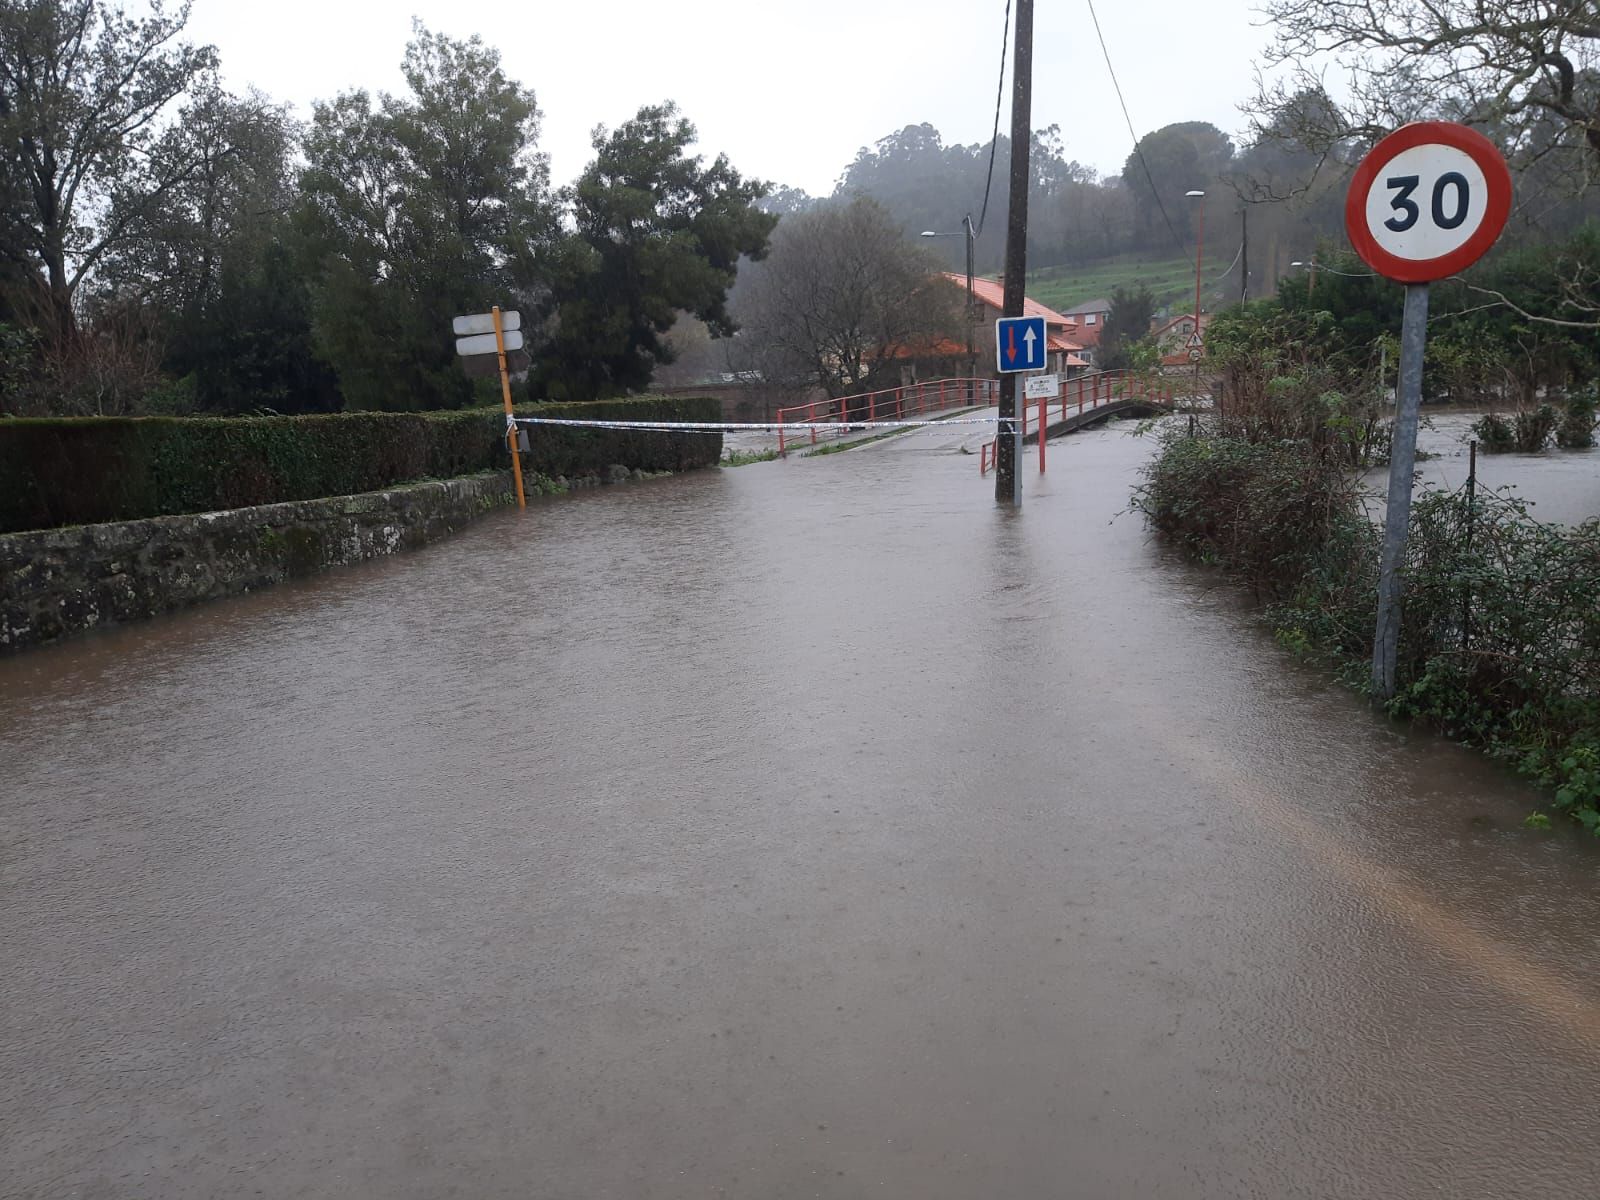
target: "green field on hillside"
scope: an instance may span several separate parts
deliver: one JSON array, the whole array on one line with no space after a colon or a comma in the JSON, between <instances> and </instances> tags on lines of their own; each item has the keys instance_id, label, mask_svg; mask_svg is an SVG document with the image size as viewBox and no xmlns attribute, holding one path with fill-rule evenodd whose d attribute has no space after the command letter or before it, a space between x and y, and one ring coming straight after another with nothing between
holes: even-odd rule
<instances>
[{"instance_id":1,"label":"green field on hillside","mask_svg":"<svg viewBox=\"0 0 1600 1200\"><path fill-rule=\"evenodd\" d=\"M1148 286L1156 297L1158 309L1192 295L1194 268L1192 260L1184 257L1174 257L1169 259L1145 261L1123 258L1076 266L1049 267L1028 273L1028 295L1035 301L1059 310L1097 298L1109 299L1117 287Z\"/></svg>"}]
</instances>

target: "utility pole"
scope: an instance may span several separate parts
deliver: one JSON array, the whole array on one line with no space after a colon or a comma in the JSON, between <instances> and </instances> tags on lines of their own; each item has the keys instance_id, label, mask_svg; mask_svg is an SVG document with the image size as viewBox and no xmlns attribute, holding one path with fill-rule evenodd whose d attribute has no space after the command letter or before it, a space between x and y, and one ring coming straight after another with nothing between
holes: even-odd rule
<instances>
[{"instance_id":1,"label":"utility pole","mask_svg":"<svg viewBox=\"0 0 1600 1200\"><path fill-rule=\"evenodd\" d=\"M1031 144L1031 75L1033 16L1033 0L1017 0L1013 81L1009 207L1004 276L1003 315L1011 318L1024 316L1028 190L1030 175L1029 155ZM999 422L996 445L996 501L1021 506L1021 429L1017 417L1017 373L1003 372L1000 381Z\"/></svg>"},{"instance_id":2,"label":"utility pole","mask_svg":"<svg viewBox=\"0 0 1600 1200\"><path fill-rule=\"evenodd\" d=\"M1248 257L1248 204L1241 208L1241 303L1247 302L1248 296L1249 262Z\"/></svg>"},{"instance_id":3,"label":"utility pole","mask_svg":"<svg viewBox=\"0 0 1600 1200\"><path fill-rule=\"evenodd\" d=\"M966 286L967 290L965 315L967 362L967 386L969 402L975 399L976 360L974 331L975 315L974 278L974 230L971 216L968 212L963 219L963 228L965 236L966 264Z\"/></svg>"}]
</instances>

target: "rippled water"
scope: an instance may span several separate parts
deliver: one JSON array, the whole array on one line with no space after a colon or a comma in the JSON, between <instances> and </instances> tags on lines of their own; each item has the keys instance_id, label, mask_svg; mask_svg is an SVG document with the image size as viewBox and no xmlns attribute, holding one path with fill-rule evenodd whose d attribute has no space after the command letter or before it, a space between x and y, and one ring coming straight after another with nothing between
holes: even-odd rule
<instances>
[{"instance_id":1,"label":"rippled water","mask_svg":"<svg viewBox=\"0 0 1600 1200\"><path fill-rule=\"evenodd\" d=\"M1480 448L1477 465L1479 487L1508 490L1531 503L1533 516L1540 520L1569 524L1600 517L1600 448L1577 450L1551 449L1538 455L1482 453ZM1434 456L1418 464L1420 482L1425 486L1455 489L1465 485L1470 470L1468 444L1472 437L1471 426L1481 414L1474 412L1424 410L1425 422L1419 433L1418 446ZM1379 474L1379 487L1386 486L1386 479Z\"/></svg>"},{"instance_id":2,"label":"rippled water","mask_svg":"<svg viewBox=\"0 0 1600 1200\"><path fill-rule=\"evenodd\" d=\"M1584 1197L1600 1193L1591 1108L1600 1084L1600 856L1581 838L1520 828L1535 796L1482 758L1374 718L1355 697L1281 655L1226 585L1170 562L1121 508L1149 444L1113 428L1059 442L1020 515L996 507L956 433L575 495L488 518L461 537L416 553L0 662L0 1155L6 1196L749 1197Z\"/></svg>"}]
</instances>

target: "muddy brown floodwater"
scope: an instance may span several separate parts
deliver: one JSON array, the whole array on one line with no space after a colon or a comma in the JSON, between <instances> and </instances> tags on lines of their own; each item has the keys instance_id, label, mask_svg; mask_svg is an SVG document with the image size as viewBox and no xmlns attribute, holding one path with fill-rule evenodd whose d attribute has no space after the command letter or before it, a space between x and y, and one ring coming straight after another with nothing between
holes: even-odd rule
<instances>
[{"instance_id":1,"label":"muddy brown floodwater","mask_svg":"<svg viewBox=\"0 0 1600 1200\"><path fill-rule=\"evenodd\" d=\"M701 1198L1592 1197L1600 1193L1593 1100L1600 1091L1600 854L1580 837L1522 829L1536 795L1479 756L1373 718L1359 699L1279 652L1224 585L1169 561L1122 508L1149 443L1109 429L1059 443L1019 516L995 507L957 433L576 495L497 517L425 551L0 662L0 1194L9 1197Z\"/></svg>"}]
</instances>

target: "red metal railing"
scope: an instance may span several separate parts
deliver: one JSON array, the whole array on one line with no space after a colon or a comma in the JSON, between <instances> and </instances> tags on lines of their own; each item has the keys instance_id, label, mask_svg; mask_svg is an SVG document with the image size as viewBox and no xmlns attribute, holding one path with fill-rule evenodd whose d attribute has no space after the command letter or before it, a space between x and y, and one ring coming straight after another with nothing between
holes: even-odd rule
<instances>
[{"instance_id":1,"label":"red metal railing","mask_svg":"<svg viewBox=\"0 0 1600 1200\"><path fill-rule=\"evenodd\" d=\"M1111 404L1136 399L1171 405L1174 399L1173 385L1164 379L1136 373L1135 372L1095 372L1067 378L1061 381L1056 396L1031 402L1038 410L1035 426L1042 424L1047 428L1053 418L1050 414L1059 403L1061 420ZM980 476L994 466L997 452L996 438L980 446ZM1018 399L1023 438L1028 434L1030 404ZM1045 438L1039 438L1040 474L1045 472Z\"/></svg>"},{"instance_id":2,"label":"red metal railing","mask_svg":"<svg viewBox=\"0 0 1600 1200\"><path fill-rule=\"evenodd\" d=\"M827 398L777 410L779 454L785 454L787 446L784 426L834 422L849 424L886 420L903 420L963 407L992 405L998 401L998 380L978 378L947 378L837 398ZM817 444L818 431L814 426L808 430L811 444Z\"/></svg>"}]
</instances>

